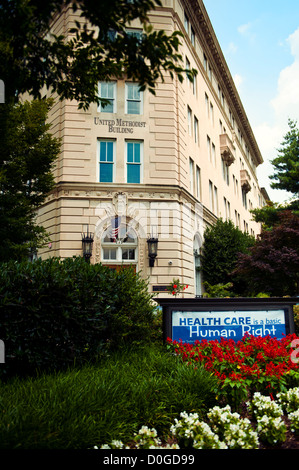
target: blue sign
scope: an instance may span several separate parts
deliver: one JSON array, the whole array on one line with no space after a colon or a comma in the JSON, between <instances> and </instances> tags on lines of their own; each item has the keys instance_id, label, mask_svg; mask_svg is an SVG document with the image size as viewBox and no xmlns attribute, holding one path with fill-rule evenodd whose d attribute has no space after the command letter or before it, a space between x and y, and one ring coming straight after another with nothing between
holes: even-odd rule
<instances>
[{"instance_id":1,"label":"blue sign","mask_svg":"<svg viewBox=\"0 0 299 470\"><path fill-rule=\"evenodd\" d=\"M181 341L188 343L193 343L197 340L205 340L209 341L223 338L238 341L242 339L246 334L263 337L268 336L281 340L286 333L285 312L281 309L276 310L224 311L172 311L172 340Z\"/></svg>"}]
</instances>

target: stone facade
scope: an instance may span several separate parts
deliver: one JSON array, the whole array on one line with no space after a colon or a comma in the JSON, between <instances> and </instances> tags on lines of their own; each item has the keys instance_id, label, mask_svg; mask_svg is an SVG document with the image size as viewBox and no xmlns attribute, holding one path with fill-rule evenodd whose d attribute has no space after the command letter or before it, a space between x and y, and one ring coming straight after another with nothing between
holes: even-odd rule
<instances>
[{"instance_id":1,"label":"stone facade","mask_svg":"<svg viewBox=\"0 0 299 470\"><path fill-rule=\"evenodd\" d=\"M194 84L187 79L182 83L165 75L164 81L157 84L156 95L138 92L138 85L125 79L99 84L99 94L109 99L109 105L103 109L93 104L88 111L79 110L75 101L57 101L51 112L52 134L62 138L61 153L55 169L56 187L38 212L38 222L43 224L50 234L52 243L40 252L41 257L58 256L65 257L82 255L82 232L88 227L94 236L92 263L101 262L115 268L121 265L133 264L150 283L150 290L162 288L175 278L190 286L183 295L190 297L202 293L198 256L206 226L213 224L219 217L230 219L243 230L255 235L259 234L260 226L251 220L250 209L264 205L265 193L259 186L255 169L263 160L233 81L205 9L202 0L163 0L163 6L149 14L152 26L170 33L178 29L184 33L181 49L186 65L199 70ZM68 8L52 25L54 32L66 34L77 16ZM149 266L147 240L151 235L158 238L158 254L153 268ZM116 215L120 224L117 236L112 232ZM134 34L139 34L138 23L129 26Z\"/></svg>"}]
</instances>

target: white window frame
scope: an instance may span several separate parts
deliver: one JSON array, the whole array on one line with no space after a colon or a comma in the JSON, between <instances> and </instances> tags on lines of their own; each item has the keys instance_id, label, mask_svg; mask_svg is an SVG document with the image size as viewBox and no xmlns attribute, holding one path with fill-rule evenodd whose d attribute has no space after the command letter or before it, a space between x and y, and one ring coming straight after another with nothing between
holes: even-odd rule
<instances>
[{"instance_id":1,"label":"white window frame","mask_svg":"<svg viewBox=\"0 0 299 470\"><path fill-rule=\"evenodd\" d=\"M194 192L194 162L192 158L190 156L189 160L189 164L190 182L190 191L192 195Z\"/></svg>"},{"instance_id":2,"label":"white window frame","mask_svg":"<svg viewBox=\"0 0 299 470\"><path fill-rule=\"evenodd\" d=\"M143 115L143 91L140 91L139 93L140 99L135 99L133 100L128 98L128 91L129 87L138 87L139 89L139 84L134 82L126 82L125 85L125 114L135 115L136 116ZM139 103L139 113L129 113L128 110L128 104L130 101Z\"/></svg>"},{"instance_id":3,"label":"white window frame","mask_svg":"<svg viewBox=\"0 0 299 470\"><path fill-rule=\"evenodd\" d=\"M107 162L107 163L112 164L112 169L113 167L112 174L112 183L115 182L115 175L116 167L115 163L116 157L116 141L115 139L103 138L98 138L97 143L97 181L100 182L100 165L101 163L105 163L100 161L100 152L101 142L112 142L113 146L113 161L111 162ZM109 185L109 182L104 183Z\"/></svg>"},{"instance_id":4,"label":"white window frame","mask_svg":"<svg viewBox=\"0 0 299 470\"><path fill-rule=\"evenodd\" d=\"M190 107L188 105L187 108L187 119L188 131L188 135L191 136L192 136L192 111Z\"/></svg>"},{"instance_id":5,"label":"white window frame","mask_svg":"<svg viewBox=\"0 0 299 470\"><path fill-rule=\"evenodd\" d=\"M111 265L119 265L124 264L126 265L133 264L137 266L138 258L138 238L135 230L131 229L134 233L135 237L135 241L129 243L123 242L119 240L115 242L103 242L103 238L106 232L106 229L104 232L101 239L101 259L103 263ZM122 259L123 250L134 250L134 259ZM104 258L104 251L105 249L110 251L113 250L116 252L116 258L114 259L108 258ZM124 224L120 224L120 229L124 227Z\"/></svg>"},{"instance_id":6,"label":"white window frame","mask_svg":"<svg viewBox=\"0 0 299 470\"><path fill-rule=\"evenodd\" d=\"M196 167L196 196L200 201L201 199L201 171L199 166L197 164Z\"/></svg>"},{"instance_id":7,"label":"white window frame","mask_svg":"<svg viewBox=\"0 0 299 470\"><path fill-rule=\"evenodd\" d=\"M106 99L112 100L113 108L113 110L111 111L107 111L107 106L103 108L101 102L98 107L98 112L115 114L117 111L117 82L115 81L108 82L102 81L99 82L98 83L98 91L99 97L104 98L108 98ZM102 84L109 84L113 85L113 97L106 97L102 96L101 91Z\"/></svg>"},{"instance_id":8,"label":"white window frame","mask_svg":"<svg viewBox=\"0 0 299 470\"><path fill-rule=\"evenodd\" d=\"M144 160L143 156L144 146L144 142L141 140L135 139L137 140L131 139L126 139L125 142L125 180L127 184L142 184L143 182L143 160ZM128 144L131 143L139 143L140 145L140 163L130 162L128 162ZM135 164L140 166L140 182L138 183L128 183L127 178L128 174L128 170L127 167L129 163L129 165L133 165Z\"/></svg>"}]
</instances>

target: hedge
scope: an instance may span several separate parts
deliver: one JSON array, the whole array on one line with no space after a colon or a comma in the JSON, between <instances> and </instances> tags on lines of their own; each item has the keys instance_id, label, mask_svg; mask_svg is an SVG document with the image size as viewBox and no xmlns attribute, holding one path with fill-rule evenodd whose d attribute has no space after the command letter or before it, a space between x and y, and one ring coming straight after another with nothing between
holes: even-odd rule
<instances>
[{"instance_id":1,"label":"hedge","mask_svg":"<svg viewBox=\"0 0 299 470\"><path fill-rule=\"evenodd\" d=\"M154 314L154 309L146 282L131 269L122 269L118 273L100 264L87 264L83 258L70 258L63 260L59 258L51 258L46 260L37 260L33 262L9 262L0 264L0 337L5 343L5 364L1 369L2 373L30 373L36 370L65 368L75 363L79 365L86 361L93 361L108 350L116 349L123 345L135 345L149 340Z\"/></svg>"}]
</instances>

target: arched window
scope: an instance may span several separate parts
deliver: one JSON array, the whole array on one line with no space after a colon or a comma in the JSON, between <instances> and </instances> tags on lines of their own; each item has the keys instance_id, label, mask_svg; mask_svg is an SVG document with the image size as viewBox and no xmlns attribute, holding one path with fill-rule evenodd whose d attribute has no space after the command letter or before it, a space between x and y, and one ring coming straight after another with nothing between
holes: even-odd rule
<instances>
[{"instance_id":1,"label":"arched window","mask_svg":"<svg viewBox=\"0 0 299 470\"><path fill-rule=\"evenodd\" d=\"M102 248L102 262L111 265L137 264L138 241L136 233L130 226L125 223L122 223L116 227L111 225L104 231L101 242Z\"/></svg>"}]
</instances>

